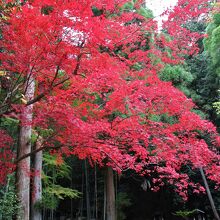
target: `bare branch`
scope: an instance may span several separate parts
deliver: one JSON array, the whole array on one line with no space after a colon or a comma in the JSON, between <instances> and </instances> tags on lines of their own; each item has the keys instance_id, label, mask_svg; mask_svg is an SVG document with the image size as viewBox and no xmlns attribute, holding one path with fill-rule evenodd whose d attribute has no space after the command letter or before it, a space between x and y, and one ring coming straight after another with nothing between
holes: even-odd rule
<instances>
[{"instance_id":1,"label":"bare branch","mask_svg":"<svg viewBox=\"0 0 220 220\"><path fill-rule=\"evenodd\" d=\"M37 153L38 152L43 151L45 149L58 149L62 147L51 147L43 146L39 148L34 150L29 153L22 156L14 161L15 164L17 164L24 159L33 155Z\"/></svg>"}]
</instances>

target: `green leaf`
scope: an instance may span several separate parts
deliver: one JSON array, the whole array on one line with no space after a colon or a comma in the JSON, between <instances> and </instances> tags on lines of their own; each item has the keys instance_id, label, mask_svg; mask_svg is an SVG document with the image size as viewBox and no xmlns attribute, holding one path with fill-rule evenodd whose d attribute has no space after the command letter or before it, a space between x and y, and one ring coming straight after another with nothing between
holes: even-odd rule
<instances>
[{"instance_id":1,"label":"green leaf","mask_svg":"<svg viewBox=\"0 0 220 220\"><path fill-rule=\"evenodd\" d=\"M139 14L146 18L147 19L153 18L154 16L153 17L153 12L149 9L143 7L139 7L141 8L137 10L138 14Z\"/></svg>"},{"instance_id":2,"label":"green leaf","mask_svg":"<svg viewBox=\"0 0 220 220\"><path fill-rule=\"evenodd\" d=\"M45 189L45 193L51 194L52 195L58 198L58 199L62 199L62 200L67 197L70 198L78 198L80 196L80 192L76 190L70 188L66 188L59 185L55 185L55 184L50 187L48 187Z\"/></svg>"}]
</instances>

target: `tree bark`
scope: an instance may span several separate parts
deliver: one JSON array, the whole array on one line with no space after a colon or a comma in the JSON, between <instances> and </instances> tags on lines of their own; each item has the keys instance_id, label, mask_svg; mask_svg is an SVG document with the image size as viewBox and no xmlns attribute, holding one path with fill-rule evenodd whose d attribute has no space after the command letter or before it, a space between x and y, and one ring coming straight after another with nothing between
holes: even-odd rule
<instances>
[{"instance_id":1,"label":"tree bark","mask_svg":"<svg viewBox=\"0 0 220 220\"><path fill-rule=\"evenodd\" d=\"M89 184L88 173L87 160L85 160L85 175L86 191L86 199L87 215L87 220L91 220L91 212L90 199L90 195Z\"/></svg>"},{"instance_id":2,"label":"tree bark","mask_svg":"<svg viewBox=\"0 0 220 220\"><path fill-rule=\"evenodd\" d=\"M114 178L114 174L112 168L108 167L107 166L106 175L106 208L107 220L116 220L116 212L115 195Z\"/></svg>"},{"instance_id":3,"label":"tree bark","mask_svg":"<svg viewBox=\"0 0 220 220\"><path fill-rule=\"evenodd\" d=\"M104 191L103 189L104 193L104 197L103 212L103 220L106 220L106 181L107 177L106 179L107 172L105 172L104 176L105 174L104 179Z\"/></svg>"},{"instance_id":4,"label":"tree bark","mask_svg":"<svg viewBox=\"0 0 220 220\"><path fill-rule=\"evenodd\" d=\"M204 184L206 189L206 190L208 198L210 202L211 207L216 220L220 220L220 217L219 216L216 208L214 202L209 186L205 175L202 167L199 168Z\"/></svg>"},{"instance_id":5,"label":"tree bark","mask_svg":"<svg viewBox=\"0 0 220 220\"><path fill-rule=\"evenodd\" d=\"M17 164L17 188L18 200L19 198L21 208L18 214L18 219L27 220L31 219L30 218L30 157L28 157L21 161ZM20 134L19 133L18 147L17 158L19 158L26 154L30 153L31 149L31 141L32 127L31 122L32 124L32 119L33 105L25 106L21 113ZM26 101L33 99L34 95L35 85L33 77L30 74L26 82L25 97Z\"/></svg>"},{"instance_id":6,"label":"tree bark","mask_svg":"<svg viewBox=\"0 0 220 220\"><path fill-rule=\"evenodd\" d=\"M95 186L94 190L95 196L95 219L98 220L98 198L97 183L97 168L95 163L95 173L94 171L95 184L94 182Z\"/></svg>"},{"instance_id":7,"label":"tree bark","mask_svg":"<svg viewBox=\"0 0 220 220\"><path fill-rule=\"evenodd\" d=\"M34 171L37 172L34 176L33 183L33 187L31 197L32 197L31 204L31 220L42 220L42 212L40 208L41 207L37 207L37 203L39 203L42 199L42 167L43 157L43 153L44 152L40 151L35 154L34 163ZM41 137L40 136L36 142L36 149L38 149L42 146L42 142L43 142Z\"/></svg>"}]
</instances>

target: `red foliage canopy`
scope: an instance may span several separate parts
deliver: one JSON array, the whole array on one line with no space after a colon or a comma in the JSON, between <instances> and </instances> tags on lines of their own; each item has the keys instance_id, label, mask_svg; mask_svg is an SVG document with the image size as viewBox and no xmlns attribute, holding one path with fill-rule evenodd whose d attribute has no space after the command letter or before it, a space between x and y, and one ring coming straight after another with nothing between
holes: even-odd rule
<instances>
[{"instance_id":1,"label":"red foliage canopy","mask_svg":"<svg viewBox=\"0 0 220 220\"><path fill-rule=\"evenodd\" d=\"M44 146L49 147L60 146L60 153L77 155L80 159L88 157L92 161L101 164L106 163L118 170L133 169L143 175L149 175L153 171L157 171L159 178L153 182L161 185L163 178L168 178L171 183L175 183L180 191L184 192L189 183L187 174L181 173L181 167L186 164L191 164L194 168L204 167L209 178L220 183L220 179L215 174L220 169L218 156L213 148L220 145L220 140L215 128L210 122L203 120L191 110L196 106L184 94L176 89L169 83L160 81L156 73L162 68L164 63L177 63L182 60L184 54L193 54L196 50L195 42L201 36L186 29L181 25L202 13L207 13L206 1L196 0L187 3L180 1L178 6L170 14L170 18L164 25L170 36L169 40L163 35L156 32L155 20L141 16L137 12L141 5L138 1L135 6L136 10L122 12L121 7L126 1L83 0L79 1L56 0L28 1L22 6L13 10L7 21L1 25L3 36L1 43L4 50L0 55L2 64L1 68L27 80L30 73L35 79L37 84L34 99L26 104L34 104L34 117L33 126L42 131L48 131L50 135L45 139ZM10 107L15 109L25 108L24 104L16 103ZM212 150L204 139L208 136L211 140ZM148 168L151 164L155 165L153 170Z\"/></svg>"},{"instance_id":2,"label":"red foliage canopy","mask_svg":"<svg viewBox=\"0 0 220 220\"><path fill-rule=\"evenodd\" d=\"M13 166L15 165L11 162L15 155L12 152L10 147L13 143L13 141L11 137L3 130L0 130L0 166L0 184L3 184L5 180L7 175L13 171L15 166Z\"/></svg>"}]
</instances>

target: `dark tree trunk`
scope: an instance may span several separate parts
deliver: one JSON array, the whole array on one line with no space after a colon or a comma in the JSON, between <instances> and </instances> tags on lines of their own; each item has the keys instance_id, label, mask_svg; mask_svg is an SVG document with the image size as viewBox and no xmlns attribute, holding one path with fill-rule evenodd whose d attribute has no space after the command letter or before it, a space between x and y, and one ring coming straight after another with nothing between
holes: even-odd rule
<instances>
[{"instance_id":1,"label":"dark tree trunk","mask_svg":"<svg viewBox=\"0 0 220 220\"><path fill-rule=\"evenodd\" d=\"M97 192L97 168L95 163L94 168L94 191L92 211L92 219L98 220L98 207Z\"/></svg>"},{"instance_id":2,"label":"dark tree trunk","mask_svg":"<svg viewBox=\"0 0 220 220\"><path fill-rule=\"evenodd\" d=\"M106 178L107 172L105 172L104 181L104 198L103 211L103 220L106 220Z\"/></svg>"},{"instance_id":3,"label":"dark tree trunk","mask_svg":"<svg viewBox=\"0 0 220 220\"><path fill-rule=\"evenodd\" d=\"M89 184L88 173L87 160L85 160L85 173L86 189L86 199L87 215L87 220L91 220L91 212L90 199L90 195Z\"/></svg>"}]
</instances>

